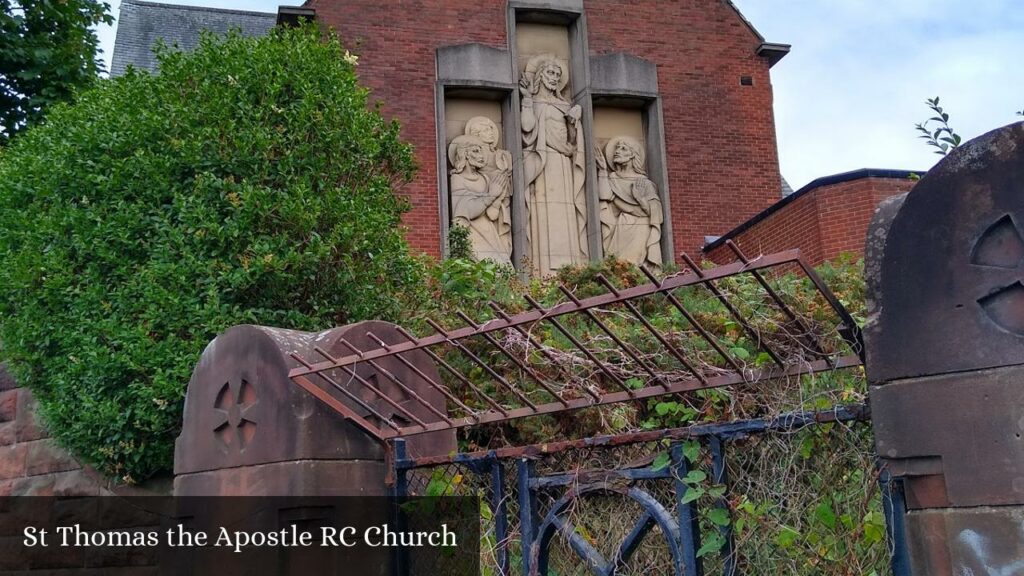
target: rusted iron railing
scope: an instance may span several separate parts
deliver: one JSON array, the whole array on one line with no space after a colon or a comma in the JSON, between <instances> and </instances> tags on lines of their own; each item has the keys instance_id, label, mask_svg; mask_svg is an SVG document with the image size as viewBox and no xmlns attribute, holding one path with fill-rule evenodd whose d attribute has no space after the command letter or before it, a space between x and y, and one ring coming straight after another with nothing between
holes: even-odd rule
<instances>
[{"instance_id":1,"label":"rusted iron railing","mask_svg":"<svg viewBox=\"0 0 1024 576\"><path fill-rule=\"evenodd\" d=\"M288 377L381 440L459 428L713 388L785 378L862 364L862 340L856 323L812 268L803 263L797 250L749 258L730 242L737 262L704 270L684 253L685 271L660 280L645 268L649 283L621 290L601 275L597 278L609 292L583 300L561 285L566 301L546 308L528 295L524 297L532 309L512 316L492 302L495 319L480 324L460 311L463 328L447 329L430 320L434 335L419 338L399 327L407 342L387 343L375 333L365 334L376 347L360 349L344 341L351 353L339 357L316 347L317 359L291 355L301 365L291 370ZM835 314L845 350L829 350L772 286L764 274L781 270L796 271L806 277ZM699 286L723 306L765 359L760 365L742 362L677 298L677 290ZM762 335L720 284L737 275L752 275L787 324L782 330L794 345L785 351ZM691 331L722 359L723 367L710 368L694 359L672 334L657 326L643 313L644 298L661 299L658 305L675 310ZM543 357L550 366L565 361L535 338L537 326L553 331L573 350L573 362L581 364L593 374L588 383L571 387L539 370L533 358ZM625 341L600 314L612 308L635 321L654 349L641 350ZM423 372L408 356L423 353L467 393L461 398L442 380ZM584 341L570 326L585 322L602 336L603 348ZM407 401L399 402L380 391L382 379L403 391ZM447 406L432 405L421 394L425 389L442 394ZM473 369L473 377L447 359L459 354ZM651 358L674 359L672 370L660 367ZM401 366L408 376L401 378L386 366ZM373 379L358 371L372 368ZM481 374L489 385L480 385Z\"/></svg>"}]
</instances>

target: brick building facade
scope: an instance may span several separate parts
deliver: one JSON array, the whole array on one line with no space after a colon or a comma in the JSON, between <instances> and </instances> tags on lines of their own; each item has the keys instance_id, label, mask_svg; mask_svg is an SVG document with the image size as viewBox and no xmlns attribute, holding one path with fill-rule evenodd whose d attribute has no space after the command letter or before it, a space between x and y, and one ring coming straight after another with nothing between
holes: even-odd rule
<instances>
[{"instance_id":1,"label":"brick building facade","mask_svg":"<svg viewBox=\"0 0 1024 576\"><path fill-rule=\"evenodd\" d=\"M768 44L727 0L646 1L625 3L607 0L576 2L523 2L502 0L393 3L364 0L311 0L306 4L322 23L336 30L346 45L359 55L359 76L383 104L383 113L402 122L404 137L415 146L420 169L416 179L406 190L414 206L406 221L412 246L429 254L442 254L442 208L439 204L435 92L438 88L436 56L439 47L475 43L502 50L509 46L509 19L523 14L581 8L587 48L592 56L624 53L656 64L663 122L674 251L699 252L705 236L724 232L779 200L781 190L769 69L788 47Z\"/></svg>"},{"instance_id":2,"label":"brick building facade","mask_svg":"<svg viewBox=\"0 0 1024 576\"><path fill-rule=\"evenodd\" d=\"M817 179L731 230L706 246L704 250L706 258L719 263L730 262L736 259L725 244L729 239L749 255L766 254L794 248L800 249L805 261L815 266L843 254L863 256L867 229L876 208L883 200L909 191L915 183L912 172L897 170L863 169Z\"/></svg>"},{"instance_id":3,"label":"brick building facade","mask_svg":"<svg viewBox=\"0 0 1024 576\"><path fill-rule=\"evenodd\" d=\"M451 78L444 54L467 46L490 57L500 53L515 54L517 25L527 22L562 22L569 32L574 58L591 63L573 69L572 101L623 107L646 106L644 131L656 122L657 142L648 140L648 163L659 154L663 177L655 182L664 190L666 228L662 242L667 259L684 251L718 261L729 260L725 240L733 240L752 255L800 247L808 260L816 264L846 252L861 253L865 230L878 201L907 190L912 184L905 171L868 169L820 178L789 196L779 173L769 68L785 54L789 46L767 43L728 0L646 1L625 3L603 0L504 0L395 3L364 0L308 0L303 7L282 7L277 15L161 4L136 0L124 0L114 57L116 75L128 64L152 69L147 47L160 37L188 48L205 28L219 33L238 25L247 34L263 34L273 23L312 17L335 32L359 58L358 72L387 117L399 120L404 138L414 145L420 169L414 181L402 190L413 206L405 221L411 246L434 257L442 256L450 211L447 187L449 165L446 156L445 96L454 91L471 92L487 82ZM597 87L602 61L638 61L652 69L653 88L631 94L629 81L637 82L627 72L624 92L611 98ZM492 99L505 99L506 128L514 139L515 83L522 74L522 62L492 58L487 62L507 69L508 85L486 86ZM588 133L589 145L598 144L595 135Z\"/></svg>"}]
</instances>

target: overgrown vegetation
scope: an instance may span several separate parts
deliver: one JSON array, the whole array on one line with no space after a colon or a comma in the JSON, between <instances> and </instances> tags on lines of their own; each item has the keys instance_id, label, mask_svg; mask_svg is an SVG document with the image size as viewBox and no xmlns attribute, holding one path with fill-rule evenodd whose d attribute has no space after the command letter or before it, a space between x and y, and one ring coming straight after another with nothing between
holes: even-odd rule
<instances>
[{"instance_id":1,"label":"overgrown vegetation","mask_svg":"<svg viewBox=\"0 0 1024 576\"><path fill-rule=\"evenodd\" d=\"M424 291L407 293L403 324L422 335L433 333L425 321L429 317L449 328L465 327L457 312L464 311L477 323L497 317L488 302L495 302L509 315L531 309L521 295L528 294L543 305L552 305L566 300L558 285L565 285L580 299L609 291L597 278L602 275L620 289L639 285L648 281L634 266L612 259L588 266L563 269L556 277L521 282L510 268L468 259L449 259L431 268L430 279ZM709 390L680 398L594 410L585 410L556 418L539 417L502 430L479 429L465 438L463 449L490 448L493 442L528 443L557 438L684 425L690 422L753 417L806 407L809 393L837 404L860 396L841 387L863 388L860 380L816 383L817 388L757 390L756 395L743 391ZM582 386L610 386L564 335L548 323L532 325L530 335L546 349L543 355L512 332L504 334L506 348L520 352L537 370L563 386L563 398L582 396ZM746 369L767 367L773 360L723 305L702 287L679 289L674 296L715 336L720 348ZM806 341L793 338L787 321L767 301L767 296L751 276L719 281L719 287L731 294L760 336L779 352L804 359ZM654 295L638 303L641 312L706 374L722 373L733 366L693 329L676 308ZM692 377L621 304L597 310L597 315L649 365L656 367L670 379ZM807 315L806 321L827 351L836 352L844 345L835 330L837 320L809 282L784 274L772 279L775 288L793 307ZM596 325L579 315L562 319L562 323L620 372L620 378L630 386L640 387L650 381L650 375L638 369ZM857 264L841 261L820 270L843 302L848 302L855 316L862 313L863 284ZM475 351L501 372L517 380L534 403L553 400L505 356L481 340ZM462 371L479 377L479 385L500 400L514 405L518 400L462 355L456 353L448 360ZM457 380L449 384L463 393L470 408L488 408Z\"/></svg>"},{"instance_id":2,"label":"overgrown vegetation","mask_svg":"<svg viewBox=\"0 0 1024 576\"><path fill-rule=\"evenodd\" d=\"M11 363L19 379L36 393L50 428L61 442L105 473L132 482L170 468L185 387L198 356L211 338L234 324L249 323L313 330L370 318L395 319L401 311L396 294L423 283L423 264L410 255L399 225L407 204L395 196L395 187L411 178L414 167L410 148L399 140L398 128L367 106L367 91L356 84L355 61L336 40L311 29L279 30L262 39L206 37L192 54L161 50L159 75L132 72L82 93L75 104L53 106L45 124L18 136L0 160L0 355Z\"/></svg>"},{"instance_id":3,"label":"overgrown vegetation","mask_svg":"<svg viewBox=\"0 0 1024 576\"><path fill-rule=\"evenodd\" d=\"M926 140L927 145L936 148L935 153L944 156L961 144L962 140L961 136L955 132L949 124L949 114L943 110L939 103L939 96L932 99L927 99L926 104L935 115L922 123L915 124L915 129L920 133L919 138Z\"/></svg>"},{"instance_id":4,"label":"overgrown vegetation","mask_svg":"<svg viewBox=\"0 0 1024 576\"><path fill-rule=\"evenodd\" d=\"M683 480L700 506L703 537L700 553L710 573L722 572L724 539L721 531L732 532L737 544L735 563L747 574L881 574L887 571L888 555L870 431L866 424L825 424L793 433L752 436L729 443L729 489L712 481L710 451L694 440L684 443L691 470ZM460 449L469 450L747 418L764 418L795 410L830 410L833 406L866 402L866 383L859 368L717 389L517 421L498 427L470 429L460 437ZM495 300L510 313L527 309L518 293L525 292L547 305L564 300L556 285L564 284L581 298L608 291L596 279L601 273L621 289L646 281L637 269L617 261L562 271L557 278L520 283L507 273L503 282L491 282L493 264L451 260L439 265L431 283L432 297L417 306L420 314L404 322L428 333L423 316L446 320L448 327L461 326L455 311L464 310L478 322L492 317L486 300ZM793 327L752 277L735 277L717 284L751 320L758 335L787 357L812 359L805 339L783 338ZM746 368L761 368L773 362L716 298L703 289L679 289L677 296L728 353ZM503 343L530 360L533 367L564 386L563 397L579 395L578 385L610 386L557 331L537 323L530 333L560 361L554 362L510 337ZM644 465L656 470L668 466L667 447L657 442L612 449L591 448L536 460L539 471L591 470ZM608 558L636 520L627 503L617 497L580 503L571 514L579 533ZM792 275L771 276L771 285L800 315L827 353L841 353L844 345L835 330L837 320L809 283ZM638 303L647 318L710 374L725 367L725 362L672 307L653 296ZM599 309L600 319L670 377L677 368L647 332L643 326L619 306ZM864 316L864 289L861 264L843 260L820 268L820 274L858 321ZM418 472L419 491L426 494L486 494L486 478L455 466ZM483 343L473 351L522 388L533 402L551 401L528 377ZM452 351L444 358L509 407L517 401L460 354ZM624 574L666 573L667 548L652 543L639 551ZM612 363L620 367L604 334L590 321L570 322L566 316L564 324ZM583 574L579 561L562 544L556 544L551 575ZM485 512L483 559L495 561L493 525ZM475 409L485 408L463 384L452 379L447 384ZM671 505L671 484L648 482L643 486ZM639 372L627 381L632 387L646 385L649 377ZM724 501L728 512L715 507Z\"/></svg>"}]
</instances>

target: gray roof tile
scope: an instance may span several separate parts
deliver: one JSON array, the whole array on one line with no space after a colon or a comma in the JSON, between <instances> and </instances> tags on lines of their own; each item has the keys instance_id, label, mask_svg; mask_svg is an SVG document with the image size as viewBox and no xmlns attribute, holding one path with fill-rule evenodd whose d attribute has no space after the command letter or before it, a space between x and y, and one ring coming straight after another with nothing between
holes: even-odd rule
<instances>
[{"instance_id":1,"label":"gray roof tile","mask_svg":"<svg viewBox=\"0 0 1024 576\"><path fill-rule=\"evenodd\" d=\"M162 39L169 45L175 45L184 50L192 50L198 43L202 29L218 34L224 34L236 27L246 36L262 36L276 25L276 14L269 13L156 3L137 0L122 0L110 72L111 77L123 74L129 65L141 69L154 71L157 65L152 50L158 39Z\"/></svg>"}]
</instances>

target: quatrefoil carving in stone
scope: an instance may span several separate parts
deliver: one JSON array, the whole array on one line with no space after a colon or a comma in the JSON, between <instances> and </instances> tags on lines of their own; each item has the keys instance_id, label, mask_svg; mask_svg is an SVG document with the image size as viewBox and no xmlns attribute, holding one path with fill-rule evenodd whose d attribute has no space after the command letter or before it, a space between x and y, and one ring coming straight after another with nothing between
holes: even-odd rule
<instances>
[{"instance_id":1,"label":"quatrefoil carving in stone","mask_svg":"<svg viewBox=\"0 0 1024 576\"><path fill-rule=\"evenodd\" d=\"M256 432L257 424L250 414L257 403L255 387L245 380L241 379L230 381L224 384L218 393L214 405L214 411L220 416L214 429L214 436L220 450L226 454L232 452L242 453L251 442Z\"/></svg>"},{"instance_id":2,"label":"quatrefoil carving in stone","mask_svg":"<svg viewBox=\"0 0 1024 576\"><path fill-rule=\"evenodd\" d=\"M998 288L977 301L990 320L1002 329L1014 334L1024 336L1024 284L1021 280L1024 276L1024 236L1012 217L1008 213L986 229L976 243L971 255L971 263L978 266L1018 271L1018 278L1016 282Z\"/></svg>"}]
</instances>

